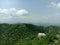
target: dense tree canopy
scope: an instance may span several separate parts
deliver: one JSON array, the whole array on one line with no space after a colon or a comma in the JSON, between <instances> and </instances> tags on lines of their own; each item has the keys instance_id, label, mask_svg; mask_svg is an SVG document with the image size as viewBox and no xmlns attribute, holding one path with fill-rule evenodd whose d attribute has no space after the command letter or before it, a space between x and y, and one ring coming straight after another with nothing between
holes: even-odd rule
<instances>
[{"instance_id":1,"label":"dense tree canopy","mask_svg":"<svg viewBox=\"0 0 60 45\"><path fill-rule=\"evenodd\" d=\"M0 24L0 45L56 45L54 44L59 45L60 43L59 44L60 40L58 37L57 39L57 36L55 35L60 34L60 27L56 26L46 26L48 27L42 26L38 26L30 24ZM42 37L38 37L37 34L40 33L45 33L47 35L43 37L42 35Z\"/></svg>"}]
</instances>

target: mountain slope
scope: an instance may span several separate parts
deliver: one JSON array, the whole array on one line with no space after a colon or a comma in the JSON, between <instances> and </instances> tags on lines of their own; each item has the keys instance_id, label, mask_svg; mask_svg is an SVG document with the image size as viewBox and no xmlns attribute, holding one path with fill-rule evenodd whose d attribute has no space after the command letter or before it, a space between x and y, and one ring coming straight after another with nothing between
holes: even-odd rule
<instances>
[{"instance_id":1,"label":"mountain slope","mask_svg":"<svg viewBox=\"0 0 60 45\"><path fill-rule=\"evenodd\" d=\"M60 28L53 26L46 27L42 26L38 26L30 24L0 24L0 45L21 45L19 44L23 45L29 41L27 40L34 41L37 36L38 33L49 33L49 30L51 34L52 32L52 30L54 34L55 32L54 33L55 29L60 33L58 30L60 30ZM31 43L30 41L29 43ZM51 30L50 31L50 29L51 29Z\"/></svg>"}]
</instances>

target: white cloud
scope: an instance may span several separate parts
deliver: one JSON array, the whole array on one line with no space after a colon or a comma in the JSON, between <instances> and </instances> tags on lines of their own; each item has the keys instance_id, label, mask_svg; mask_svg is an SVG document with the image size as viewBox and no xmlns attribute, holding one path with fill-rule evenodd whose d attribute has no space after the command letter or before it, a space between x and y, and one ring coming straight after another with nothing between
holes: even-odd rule
<instances>
[{"instance_id":1,"label":"white cloud","mask_svg":"<svg viewBox=\"0 0 60 45\"><path fill-rule=\"evenodd\" d=\"M56 13L56 16L60 16L60 13Z\"/></svg>"},{"instance_id":2,"label":"white cloud","mask_svg":"<svg viewBox=\"0 0 60 45\"><path fill-rule=\"evenodd\" d=\"M22 15L29 14L27 13L29 12L24 9L17 11L16 15L17 14L18 15Z\"/></svg>"},{"instance_id":3,"label":"white cloud","mask_svg":"<svg viewBox=\"0 0 60 45\"><path fill-rule=\"evenodd\" d=\"M60 9L60 3L51 2L49 6L50 7L54 7Z\"/></svg>"},{"instance_id":4,"label":"white cloud","mask_svg":"<svg viewBox=\"0 0 60 45\"><path fill-rule=\"evenodd\" d=\"M8 23L12 22L10 23L14 22L18 22L18 19L20 22L21 19L25 19L27 14L30 13L28 11L24 9L18 10L14 8L6 9L1 9L0 7L0 23L5 23L10 22Z\"/></svg>"},{"instance_id":5,"label":"white cloud","mask_svg":"<svg viewBox=\"0 0 60 45\"><path fill-rule=\"evenodd\" d=\"M51 21L51 22L55 20L55 21L59 20L57 19L60 18L59 14L60 16L60 13L56 13L56 16L55 14L53 15L41 16L40 18L32 16L32 17L27 16L28 13L29 15L29 12L25 9L23 9L19 10L15 8L5 9L1 9L0 7L0 23L34 23L43 22L47 22Z\"/></svg>"},{"instance_id":6,"label":"white cloud","mask_svg":"<svg viewBox=\"0 0 60 45\"><path fill-rule=\"evenodd\" d=\"M28 14L28 11L24 9L18 10L14 8L9 8L11 9L0 9L0 14L12 15L16 15L16 16Z\"/></svg>"}]
</instances>

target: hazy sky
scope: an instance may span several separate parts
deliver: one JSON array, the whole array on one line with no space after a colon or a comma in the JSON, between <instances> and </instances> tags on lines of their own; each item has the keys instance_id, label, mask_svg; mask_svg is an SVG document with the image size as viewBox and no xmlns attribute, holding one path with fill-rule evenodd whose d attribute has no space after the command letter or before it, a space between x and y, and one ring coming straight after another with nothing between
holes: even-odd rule
<instances>
[{"instance_id":1,"label":"hazy sky","mask_svg":"<svg viewBox=\"0 0 60 45\"><path fill-rule=\"evenodd\" d=\"M0 0L0 23L15 23L20 22L33 23L60 23L60 0Z\"/></svg>"}]
</instances>

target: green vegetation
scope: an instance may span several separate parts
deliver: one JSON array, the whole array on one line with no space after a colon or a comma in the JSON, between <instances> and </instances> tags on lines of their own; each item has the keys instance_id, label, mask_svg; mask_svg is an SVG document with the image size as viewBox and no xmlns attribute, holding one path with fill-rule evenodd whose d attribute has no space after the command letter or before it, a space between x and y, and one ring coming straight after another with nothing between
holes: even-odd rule
<instances>
[{"instance_id":1,"label":"green vegetation","mask_svg":"<svg viewBox=\"0 0 60 45\"><path fill-rule=\"evenodd\" d=\"M0 24L0 45L60 45L60 38L55 35L60 34L60 27L56 26L49 26L45 27L43 26L38 26L30 24ZM46 35L47 36L42 36L38 37L38 33L45 33Z\"/></svg>"}]
</instances>

